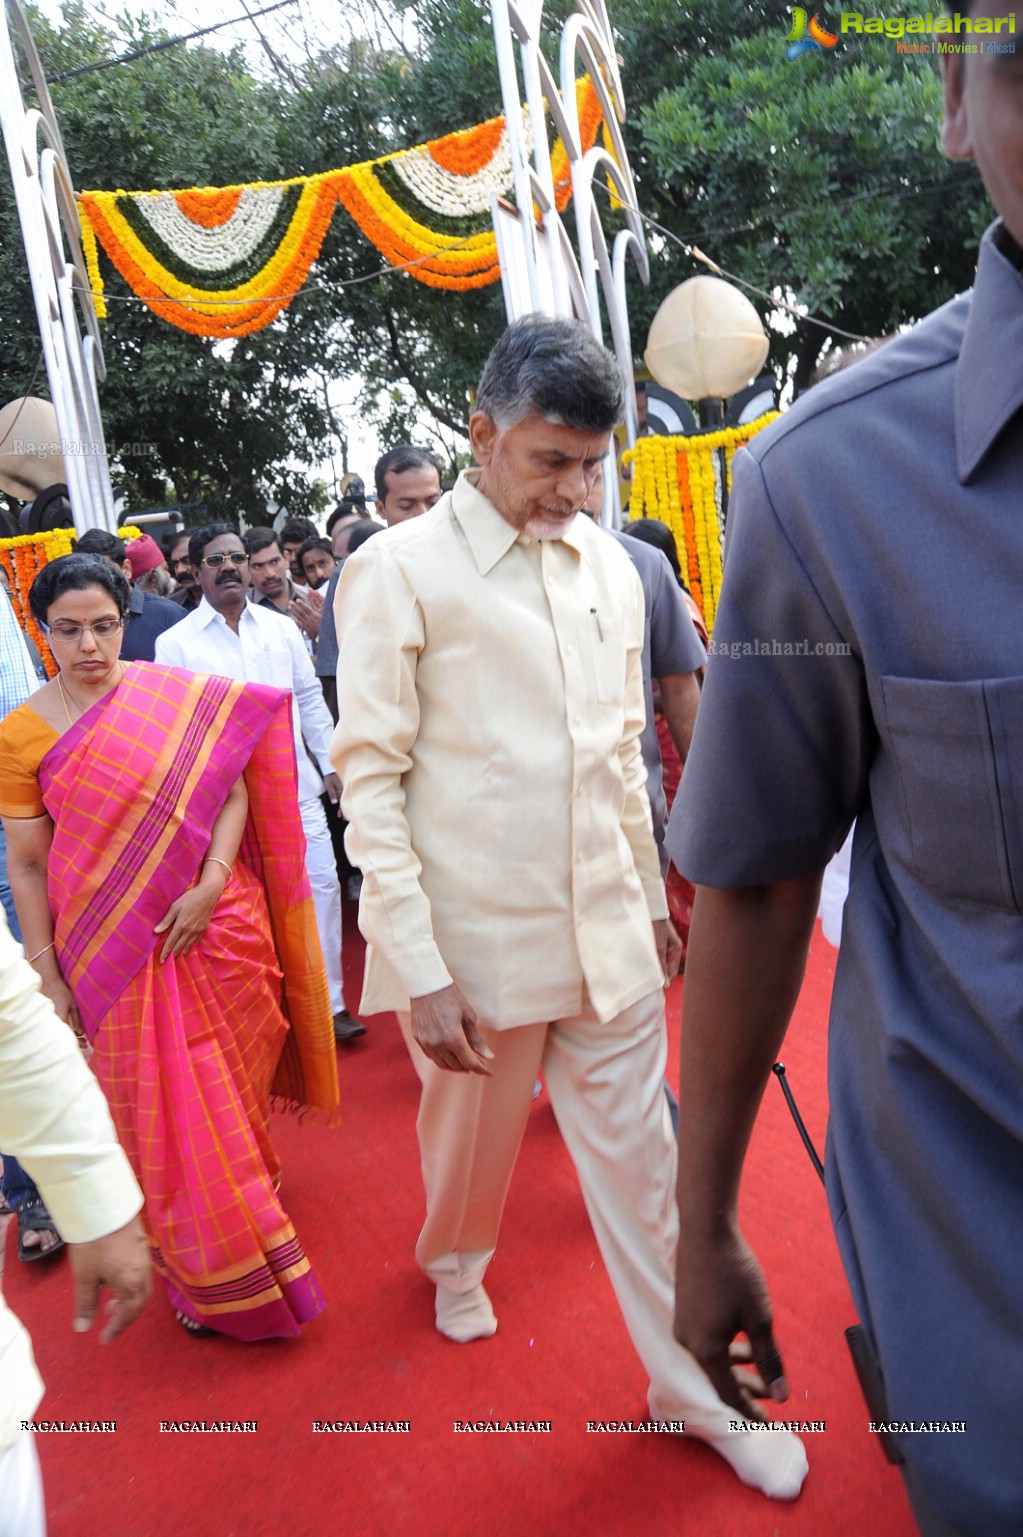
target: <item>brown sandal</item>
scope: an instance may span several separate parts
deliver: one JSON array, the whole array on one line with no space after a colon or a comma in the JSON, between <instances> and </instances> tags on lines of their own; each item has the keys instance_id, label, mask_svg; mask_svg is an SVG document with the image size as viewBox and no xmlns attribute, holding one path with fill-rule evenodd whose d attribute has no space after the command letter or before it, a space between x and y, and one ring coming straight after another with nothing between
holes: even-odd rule
<instances>
[{"instance_id":1,"label":"brown sandal","mask_svg":"<svg viewBox=\"0 0 1023 1537\"><path fill-rule=\"evenodd\" d=\"M59 1253L66 1245L60 1235L47 1208L39 1196L25 1198L15 1211L18 1223L18 1255L20 1260L27 1263L49 1258ZM25 1245L24 1238L30 1232L54 1234L57 1241L46 1247L39 1245Z\"/></svg>"},{"instance_id":2,"label":"brown sandal","mask_svg":"<svg viewBox=\"0 0 1023 1537\"><path fill-rule=\"evenodd\" d=\"M177 1310L174 1316L179 1325L190 1335L197 1338L210 1337L214 1336L217 1332L193 1319L182 1311Z\"/></svg>"}]
</instances>

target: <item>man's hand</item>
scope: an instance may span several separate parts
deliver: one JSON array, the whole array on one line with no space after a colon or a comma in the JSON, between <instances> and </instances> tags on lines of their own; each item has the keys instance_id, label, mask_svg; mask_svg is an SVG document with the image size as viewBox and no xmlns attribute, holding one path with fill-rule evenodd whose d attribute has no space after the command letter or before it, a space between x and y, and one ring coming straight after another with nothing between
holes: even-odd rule
<instances>
[{"instance_id":1,"label":"man's hand","mask_svg":"<svg viewBox=\"0 0 1023 1537\"><path fill-rule=\"evenodd\" d=\"M770 1300L759 1264L736 1226L717 1239L692 1239L683 1232L678 1249L676 1303L674 1334L707 1374L721 1399L748 1419L764 1419L753 1397L784 1401L789 1395L782 1362L773 1337ZM751 1360L760 1376L750 1377L732 1370L737 1361ZM734 1337L741 1331L748 1336L750 1348L733 1346Z\"/></svg>"},{"instance_id":2,"label":"man's hand","mask_svg":"<svg viewBox=\"0 0 1023 1537\"><path fill-rule=\"evenodd\" d=\"M493 1053L479 1034L476 1014L457 985L452 984L442 990L411 1000L411 1028L413 1036L423 1051L436 1066L446 1070L491 1075L486 1063L493 1058Z\"/></svg>"},{"instance_id":3,"label":"man's hand","mask_svg":"<svg viewBox=\"0 0 1023 1537\"><path fill-rule=\"evenodd\" d=\"M322 614L323 602L322 597L317 605L309 601L309 597L294 597L290 603L288 611L296 620L303 631L314 641L318 638Z\"/></svg>"},{"instance_id":4,"label":"man's hand","mask_svg":"<svg viewBox=\"0 0 1023 1537\"><path fill-rule=\"evenodd\" d=\"M73 1327L76 1332L89 1331L96 1313L101 1286L106 1285L113 1295L106 1305L107 1319L100 1336L100 1343L107 1344L137 1317L149 1296L151 1287L151 1270L146 1239L140 1220L136 1216L124 1227L102 1238L80 1244L69 1245L69 1253L75 1288L75 1310Z\"/></svg>"},{"instance_id":5,"label":"man's hand","mask_svg":"<svg viewBox=\"0 0 1023 1537\"><path fill-rule=\"evenodd\" d=\"M324 790L334 805L339 805L342 792L341 781L336 773L331 772L323 775Z\"/></svg>"},{"instance_id":6,"label":"man's hand","mask_svg":"<svg viewBox=\"0 0 1023 1537\"><path fill-rule=\"evenodd\" d=\"M70 989L61 976L43 978L40 982L40 990L51 1002L59 1018L73 1030L80 1042L84 1040L84 1034L79 1012Z\"/></svg>"},{"instance_id":7,"label":"man's hand","mask_svg":"<svg viewBox=\"0 0 1023 1537\"><path fill-rule=\"evenodd\" d=\"M653 920L653 927L658 956L664 978L664 985L667 989L678 973L682 955L682 943L670 919Z\"/></svg>"}]
</instances>

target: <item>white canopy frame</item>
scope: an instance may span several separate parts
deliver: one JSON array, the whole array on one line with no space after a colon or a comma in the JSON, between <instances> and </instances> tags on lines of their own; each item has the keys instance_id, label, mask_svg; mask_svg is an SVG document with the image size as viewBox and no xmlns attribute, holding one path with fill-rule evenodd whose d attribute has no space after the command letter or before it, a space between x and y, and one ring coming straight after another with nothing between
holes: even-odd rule
<instances>
[{"instance_id":1,"label":"white canopy frame","mask_svg":"<svg viewBox=\"0 0 1023 1537\"><path fill-rule=\"evenodd\" d=\"M0 118L20 222L51 397L56 415L65 475L76 528L103 527L114 533L117 525L97 389L106 375L99 329L81 245L79 219L72 178L42 66L19 0L6 0L0 11ZM26 108L17 66L15 41L30 72L39 108Z\"/></svg>"},{"instance_id":2,"label":"white canopy frame","mask_svg":"<svg viewBox=\"0 0 1023 1537\"><path fill-rule=\"evenodd\" d=\"M604 343L604 314L626 386L626 438L631 448L637 436L637 414L627 296L630 258L643 284L650 283L649 257L635 187L620 126L625 117L625 103L613 34L604 0L580 0L562 28L560 50L560 87L540 47L544 0L491 0L492 18L513 173L515 207L495 197L493 208L508 321L531 312L578 318ZM575 83L580 66L590 77L599 97L612 152L598 144L583 152ZM556 207L547 117L562 138L571 167L575 245ZM609 250L603 218L618 202L624 221ZM617 475L606 472L605 483L613 492L608 513L618 522ZM608 179L612 196L598 200L594 186L597 175Z\"/></svg>"}]
</instances>

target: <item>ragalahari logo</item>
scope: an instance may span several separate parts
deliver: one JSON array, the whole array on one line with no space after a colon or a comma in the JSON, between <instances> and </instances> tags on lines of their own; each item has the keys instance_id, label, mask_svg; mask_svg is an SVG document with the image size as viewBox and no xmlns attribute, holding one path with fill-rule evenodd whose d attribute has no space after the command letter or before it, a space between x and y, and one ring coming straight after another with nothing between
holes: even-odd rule
<instances>
[{"instance_id":1,"label":"ragalahari logo","mask_svg":"<svg viewBox=\"0 0 1023 1537\"><path fill-rule=\"evenodd\" d=\"M839 40L838 34L831 32L820 21L818 12L809 17L805 9L796 5L792 9L792 29L787 37L786 56L790 63L808 51L824 52L835 48Z\"/></svg>"}]
</instances>

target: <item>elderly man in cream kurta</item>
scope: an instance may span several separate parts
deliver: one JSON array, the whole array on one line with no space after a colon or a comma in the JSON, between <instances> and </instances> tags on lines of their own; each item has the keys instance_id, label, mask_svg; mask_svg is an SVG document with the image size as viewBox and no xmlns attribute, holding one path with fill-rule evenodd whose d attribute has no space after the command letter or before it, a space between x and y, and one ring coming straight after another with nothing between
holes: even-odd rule
<instances>
[{"instance_id":1,"label":"elderly man in cream kurta","mask_svg":"<svg viewBox=\"0 0 1023 1537\"><path fill-rule=\"evenodd\" d=\"M585 501L623 407L621 378L613 358L575 323L532 316L509 327L486 365L470 430L477 464L429 512L370 541L347 562L336 594L339 723L332 754L343 783L349 854L364 873L359 922L369 943L363 1009L408 1011L423 1091L418 1126L427 1209L416 1258L436 1287L436 1327L461 1343L493 1335L498 1324L483 1283L540 1066L629 1332L651 1380L650 1412L715 1445L746 1482L782 1498L797 1494L806 1468L801 1444L793 1435L742 1436L702 1371L672 1337L675 1153L662 1082L666 1056L663 985L678 962L651 829L639 735L643 725L643 591L626 553L576 512Z\"/></svg>"}]
</instances>

